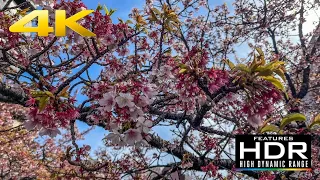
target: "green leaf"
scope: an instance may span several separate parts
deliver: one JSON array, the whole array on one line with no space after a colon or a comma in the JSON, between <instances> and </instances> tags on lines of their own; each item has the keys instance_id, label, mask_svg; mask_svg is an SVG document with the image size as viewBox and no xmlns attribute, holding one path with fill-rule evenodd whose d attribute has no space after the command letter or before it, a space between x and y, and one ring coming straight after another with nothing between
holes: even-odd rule
<instances>
[{"instance_id":1,"label":"green leaf","mask_svg":"<svg viewBox=\"0 0 320 180\"><path fill-rule=\"evenodd\" d=\"M314 119L312 123L310 124L308 128L310 129L314 126L318 124L319 126L320 124L320 114L318 114Z\"/></svg>"},{"instance_id":2,"label":"green leaf","mask_svg":"<svg viewBox=\"0 0 320 180\"><path fill-rule=\"evenodd\" d=\"M266 65L265 64L265 68L275 71L275 70L280 68L280 66L286 64L282 61L275 60L277 61L273 61L271 62Z\"/></svg>"},{"instance_id":3,"label":"green leaf","mask_svg":"<svg viewBox=\"0 0 320 180\"><path fill-rule=\"evenodd\" d=\"M236 65L234 69L236 70L240 70L244 72L250 73L251 72L249 68L244 64L238 64L237 67Z\"/></svg>"},{"instance_id":4,"label":"green leaf","mask_svg":"<svg viewBox=\"0 0 320 180\"><path fill-rule=\"evenodd\" d=\"M320 121L320 114L318 114L314 119L314 121Z\"/></svg>"},{"instance_id":5,"label":"green leaf","mask_svg":"<svg viewBox=\"0 0 320 180\"><path fill-rule=\"evenodd\" d=\"M61 97L68 98L69 96L68 92L67 92L70 87L70 85L66 86L58 95L58 97Z\"/></svg>"},{"instance_id":6,"label":"green leaf","mask_svg":"<svg viewBox=\"0 0 320 180\"><path fill-rule=\"evenodd\" d=\"M179 19L175 18L171 19L171 21L176 23L176 25L177 23L179 28L180 26L179 27L180 22Z\"/></svg>"},{"instance_id":7,"label":"green leaf","mask_svg":"<svg viewBox=\"0 0 320 180\"><path fill-rule=\"evenodd\" d=\"M278 89L282 91L285 91L285 89L283 85L278 79L273 77L274 76L263 76L262 78L270 82Z\"/></svg>"},{"instance_id":8,"label":"green leaf","mask_svg":"<svg viewBox=\"0 0 320 180\"><path fill-rule=\"evenodd\" d=\"M261 71L256 75L259 76L271 76L273 73L274 72L268 69L266 69Z\"/></svg>"},{"instance_id":9,"label":"green leaf","mask_svg":"<svg viewBox=\"0 0 320 180\"><path fill-rule=\"evenodd\" d=\"M40 111L44 110L50 99L50 97L41 97L39 101L39 111Z\"/></svg>"},{"instance_id":10,"label":"green leaf","mask_svg":"<svg viewBox=\"0 0 320 180\"><path fill-rule=\"evenodd\" d=\"M183 69L187 69L189 67L186 65L181 63L180 65L179 63L179 67Z\"/></svg>"},{"instance_id":11,"label":"green leaf","mask_svg":"<svg viewBox=\"0 0 320 180\"><path fill-rule=\"evenodd\" d=\"M98 11L102 10L103 8L99 3L96 9Z\"/></svg>"},{"instance_id":12,"label":"green leaf","mask_svg":"<svg viewBox=\"0 0 320 180\"><path fill-rule=\"evenodd\" d=\"M130 20L128 20L127 19L126 24L132 24L134 23Z\"/></svg>"},{"instance_id":13,"label":"green leaf","mask_svg":"<svg viewBox=\"0 0 320 180\"><path fill-rule=\"evenodd\" d=\"M274 72L281 77L281 78L285 83L286 81L285 75L283 70L279 68L280 69L276 69Z\"/></svg>"},{"instance_id":14,"label":"green leaf","mask_svg":"<svg viewBox=\"0 0 320 180\"><path fill-rule=\"evenodd\" d=\"M233 64L229 59L226 59L222 61L224 62L224 63L228 65L231 70L235 68L234 62Z\"/></svg>"},{"instance_id":15,"label":"green leaf","mask_svg":"<svg viewBox=\"0 0 320 180\"><path fill-rule=\"evenodd\" d=\"M145 28L143 28L142 31L143 32L147 34L148 32L149 31Z\"/></svg>"},{"instance_id":16,"label":"green leaf","mask_svg":"<svg viewBox=\"0 0 320 180\"><path fill-rule=\"evenodd\" d=\"M181 69L179 72L179 74L185 73L187 70L188 69Z\"/></svg>"},{"instance_id":17,"label":"green leaf","mask_svg":"<svg viewBox=\"0 0 320 180\"><path fill-rule=\"evenodd\" d=\"M103 8L107 16L108 14L109 16L109 10L108 9L104 4Z\"/></svg>"},{"instance_id":18,"label":"green leaf","mask_svg":"<svg viewBox=\"0 0 320 180\"><path fill-rule=\"evenodd\" d=\"M118 19L120 23L124 23L124 21L120 18L118 18Z\"/></svg>"},{"instance_id":19,"label":"green leaf","mask_svg":"<svg viewBox=\"0 0 320 180\"><path fill-rule=\"evenodd\" d=\"M47 92L39 91L33 91L32 90L31 95L33 98L42 97L46 97L49 96L45 93Z\"/></svg>"},{"instance_id":20,"label":"green leaf","mask_svg":"<svg viewBox=\"0 0 320 180\"><path fill-rule=\"evenodd\" d=\"M255 69L259 66L259 62L258 64L256 56L254 53L254 58L252 62L249 67L252 72L255 72Z\"/></svg>"},{"instance_id":21,"label":"green leaf","mask_svg":"<svg viewBox=\"0 0 320 180\"><path fill-rule=\"evenodd\" d=\"M257 51L261 57L264 57L264 53L263 52L260 48L256 48Z\"/></svg>"},{"instance_id":22,"label":"green leaf","mask_svg":"<svg viewBox=\"0 0 320 180\"><path fill-rule=\"evenodd\" d=\"M298 113L294 113L290 114L286 116L281 120L280 125L280 129L283 129L284 127L292 122L297 121L306 121L306 119L305 115Z\"/></svg>"},{"instance_id":23,"label":"green leaf","mask_svg":"<svg viewBox=\"0 0 320 180\"><path fill-rule=\"evenodd\" d=\"M283 92L287 100L288 98L289 100L289 96L287 92Z\"/></svg>"},{"instance_id":24,"label":"green leaf","mask_svg":"<svg viewBox=\"0 0 320 180\"><path fill-rule=\"evenodd\" d=\"M268 125L267 125L263 127L260 131L260 133L271 132L279 132L280 129L276 126L272 124Z\"/></svg>"},{"instance_id":25,"label":"green leaf","mask_svg":"<svg viewBox=\"0 0 320 180\"><path fill-rule=\"evenodd\" d=\"M137 15L135 20L136 20L137 25L146 25L147 23L146 22L141 15Z\"/></svg>"},{"instance_id":26,"label":"green leaf","mask_svg":"<svg viewBox=\"0 0 320 180\"><path fill-rule=\"evenodd\" d=\"M265 59L263 51L259 48L256 48L257 52L258 52L260 57L259 57L261 61L261 65L265 65Z\"/></svg>"},{"instance_id":27,"label":"green leaf","mask_svg":"<svg viewBox=\"0 0 320 180\"><path fill-rule=\"evenodd\" d=\"M156 15L152 9L150 9L151 15L152 16L148 19L151 21L158 21L158 19Z\"/></svg>"},{"instance_id":28,"label":"green leaf","mask_svg":"<svg viewBox=\"0 0 320 180\"><path fill-rule=\"evenodd\" d=\"M178 29L180 27L179 24L173 21L172 21L169 23Z\"/></svg>"},{"instance_id":29,"label":"green leaf","mask_svg":"<svg viewBox=\"0 0 320 180\"><path fill-rule=\"evenodd\" d=\"M316 125L320 125L320 121L315 121L311 123L308 127L310 129L314 127Z\"/></svg>"},{"instance_id":30,"label":"green leaf","mask_svg":"<svg viewBox=\"0 0 320 180\"><path fill-rule=\"evenodd\" d=\"M45 94L49 97L54 98L54 95L49 91L45 91Z\"/></svg>"},{"instance_id":31,"label":"green leaf","mask_svg":"<svg viewBox=\"0 0 320 180\"><path fill-rule=\"evenodd\" d=\"M151 10L158 15L161 15L161 12L156 8L152 8Z\"/></svg>"},{"instance_id":32,"label":"green leaf","mask_svg":"<svg viewBox=\"0 0 320 180\"><path fill-rule=\"evenodd\" d=\"M176 12L170 12L167 16L169 17L167 18L173 19L177 17L178 16L174 13Z\"/></svg>"},{"instance_id":33,"label":"green leaf","mask_svg":"<svg viewBox=\"0 0 320 180\"><path fill-rule=\"evenodd\" d=\"M110 9L109 16L111 16L115 11L116 13L116 9Z\"/></svg>"},{"instance_id":34,"label":"green leaf","mask_svg":"<svg viewBox=\"0 0 320 180\"><path fill-rule=\"evenodd\" d=\"M172 30L172 25L170 24L170 20L168 19L166 19L164 23L166 29L170 32L172 32L173 28Z\"/></svg>"}]
</instances>

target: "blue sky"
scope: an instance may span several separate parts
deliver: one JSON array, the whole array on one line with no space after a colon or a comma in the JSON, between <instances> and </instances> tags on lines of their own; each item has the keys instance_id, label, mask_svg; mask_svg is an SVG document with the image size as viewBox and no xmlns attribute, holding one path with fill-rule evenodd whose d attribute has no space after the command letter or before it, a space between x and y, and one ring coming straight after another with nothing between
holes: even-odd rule
<instances>
[{"instance_id":1,"label":"blue sky","mask_svg":"<svg viewBox=\"0 0 320 180\"><path fill-rule=\"evenodd\" d=\"M143 6L144 2L144 0L99 0L101 1L95 0L82 0L84 3L88 8L89 9L96 9L96 8L99 3L102 5L106 5L108 8L117 9L117 10L113 15L113 19L116 20L117 18L118 17L122 19L128 19L128 15L132 9L133 8L135 7L140 8Z\"/></svg>"}]
</instances>

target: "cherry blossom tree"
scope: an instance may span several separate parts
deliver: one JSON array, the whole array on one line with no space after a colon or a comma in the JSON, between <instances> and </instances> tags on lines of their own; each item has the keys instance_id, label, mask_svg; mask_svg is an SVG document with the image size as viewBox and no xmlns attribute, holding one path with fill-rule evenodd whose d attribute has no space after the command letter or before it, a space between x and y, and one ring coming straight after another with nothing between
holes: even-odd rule
<instances>
[{"instance_id":1,"label":"cherry blossom tree","mask_svg":"<svg viewBox=\"0 0 320 180\"><path fill-rule=\"evenodd\" d=\"M1 179L50 179L54 178L57 179L61 178L74 179L92 178L97 179L107 177L107 172L97 171L99 172L85 172L81 167L72 165L73 164L68 163L65 153L72 142L72 136L77 139L83 139L83 136L88 133L91 129L88 130L81 133L76 129L74 135L67 133L63 134L62 137L55 141L54 139L50 138L42 140L37 139L38 133L35 131L28 131L23 125L20 118L25 116L28 109L16 104L0 103L1 113L1 117L0 142L1 146L0 155L1 159L0 164L0 175ZM89 146L85 146L79 149L80 154L87 164L94 163L94 161L88 157ZM104 151L99 151L100 160L102 159L106 161L111 159L107 155L107 153L101 154Z\"/></svg>"},{"instance_id":2,"label":"cherry blossom tree","mask_svg":"<svg viewBox=\"0 0 320 180\"><path fill-rule=\"evenodd\" d=\"M16 109L9 119L11 124L16 120L23 123L17 127L12 127L3 131L6 137L13 133L20 140L11 140L0 152L3 157L9 149L21 146L28 149L26 154L20 155L21 150L13 150L14 155L8 154L2 164L9 163L14 156L19 163L8 169L9 165L2 165L5 173L27 174L24 176L49 177L136 179L172 179L177 176L204 179L208 178L227 179L248 178L263 179L316 179L319 175L319 131L316 125L320 123L319 106L320 101L319 64L320 25L318 20L309 33L304 32L308 14L319 10L319 3L302 0L271 1L267 0L236 0L231 4L214 5L210 0L147 0L143 8L134 8L126 20L112 20L114 10L100 4L92 15L86 17L78 23L95 33L97 37L83 37L68 29L66 37L28 35L10 32L9 27L28 11L19 9L16 14L10 14L8 8L0 10L0 60L1 64L0 101ZM234 170L234 139L236 134L312 134L312 172L264 172L246 171L238 172ZM100 126L108 132L104 140L105 147L97 150L93 157L88 146L80 147L76 141L80 136L76 129L77 120L92 126ZM34 1L38 8L46 9L53 13L55 9L65 9L69 16L88 8L80 1ZM43 149L39 142L34 142L33 136L48 136L47 145L48 162L42 161L43 155L31 152ZM154 131L159 128L168 129L172 139L168 140ZM37 165L28 168L22 165L26 162L33 162ZM1 119L0 123L6 128L7 119ZM50 26L54 25L53 16L50 16ZM85 100L79 100L79 95L86 96ZM5 107L1 112L7 118ZM58 135L63 136L56 142ZM174 160L168 162L168 157ZM30 142L25 145L22 141Z\"/></svg>"}]
</instances>

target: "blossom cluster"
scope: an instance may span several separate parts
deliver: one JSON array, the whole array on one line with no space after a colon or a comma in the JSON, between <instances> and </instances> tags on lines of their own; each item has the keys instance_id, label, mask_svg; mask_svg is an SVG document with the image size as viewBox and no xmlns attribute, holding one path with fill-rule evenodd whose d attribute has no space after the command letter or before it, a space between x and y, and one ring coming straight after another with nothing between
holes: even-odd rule
<instances>
[{"instance_id":1,"label":"blossom cluster","mask_svg":"<svg viewBox=\"0 0 320 180\"><path fill-rule=\"evenodd\" d=\"M110 130L110 134L105 138L111 140L113 144L122 145L133 145L137 143L146 143L143 139L148 133L153 125L152 120L149 116L144 115L144 111L148 110L147 106L151 104L154 97L156 93L154 85L146 83L135 82L132 87L121 85L114 87L109 87L107 92L103 93L102 96L98 102L99 115L92 115L88 116L93 120L95 124L99 123L101 118L106 119L105 123L107 123L106 129ZM93 85L92 92L94 94L104 88L105 84L97 84L99 83Z\"/></svg>"},{"instance_id":2,"label":"blossom cluster","mask_svg":"<svg viewBox=\"0 0 320 180\"><path fill-rule=\"evenodd\" d=\"M246 104L244 104L241 110L242 113L247 116L248 121L252 126L257 128L258 127L262 125L264 120L268 114L272 114L275 109L275 108L282 99L282 97L279 91L280 90L275 89L271 83L264 83L268 88L264 90L258 91L252 95L252 97L248 100Z\"/></svg>"}]
</instances>

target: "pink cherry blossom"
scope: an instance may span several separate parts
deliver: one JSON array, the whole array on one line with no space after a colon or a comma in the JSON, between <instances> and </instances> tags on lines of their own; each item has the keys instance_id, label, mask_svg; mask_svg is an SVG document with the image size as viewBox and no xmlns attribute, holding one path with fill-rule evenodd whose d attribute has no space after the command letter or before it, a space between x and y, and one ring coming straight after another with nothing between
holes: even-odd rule
<instances>
[{"instance_id":1,"label":"pink cherry blossom","mask_svg":"<svg viewBox=\"0 0 320 180\"><path fill-rule=\"evenodd\" d=\"M115 93L111 92L103 94L103 97L100 101L99 99L99 103L102 107L103 105L103 108L104 110L109 112L112 111L113 108L115 104Z\"/></svg>"},{"instance_id":2,"label":"pink cherry blossom","mask_svg":"<svg viewBox=\"0 0 320 180\"><path fill-rule=\"evenodd\" d=\"M56 128L48 129L50 128L46 129L44 128L39 131L39 135L42 136L47 135L51 137L51 138L55 137L59 134L61 134L60 130Z\"/></svg>"},{"instance_id":3,"label":"pink cherry blossom","mask_svg":"<svg viewBox=\"0 0 320 180\"><path fill-rule=\"evenodd\" d=\"M254 127L256 128L262 125L263 123L263 121L260 115L261 114L256 114L249 116L247 119L249 124Z\"/></svg>"},{"instance_id":4,"label":"pink cherry blossom","mask_svg":"<svg viewBox=\"0 0 320 180\"><path fill-rule=\"evenodd\" d=\"M124 136L124 141L130 145L134 145L134 144L143 140L141 133L141 131L137 129L130 129L128 130L124 133L125 137Z\"/></svg>"},{"instance_id":5,"label":"pink cherry blossom","mask_svg":"<svg viewBox=\"0 0 320 180\"><path fill-rule=\"evenodd\" d=\"M152 103L152 99L148 98L150 97L145 96L141 96L138 98L142 101L137 102L139 103L139 106L144 107Z\"/></svg>"},{"instance_id":6,"label":"pink cherry blossom","mask_svg":"<svg viewBox=\"0 0 320 180\"><path fill-rule=\"evenodd\" d=\"M119 93L119 97L118 95L115 100L117 104L120 108L126 107L130 107L129 108L134 106L135 105L133 101L132 103L134 97L129 93Z\"/></svg>"},{"instance_id":7,"label":"pink cherry blossom","mask_svg":"<svg viewBox=\"0 0 320 180\"><path fill-rule=\"evenodd\" d=\"M116 131L112 131L114 132L109 133L105 138L110 141L114 144L121 146L125 145L125 143L122 136Z\"/></svg>"},{"instance_id":8,"label":"pink cherry blossom","mask_svg":"<svg viewBox=\"0 0 320 180\"><path fill-rule=\"evenodd\" d=\"M137 123L137 126L139 130L140 128L141 132L146 133L148 133L151 129L153 125L153 122L150 120L146 119L143 117L139 117L137 121L138 125Z\"/></svg>"},{"instance_id":9,"label":"pink cherry blossom","mask_svg":"<svg viewBox=\"0 0 320 180\"><path fill-rule=\"evenodd\" d=\"M34 121L30 120L24 122L24 126L28 131L29 129L29 131L34 129L35 128L40 125L40 127L42 126L38 123Z\"/></svg>"}]
</instances>

